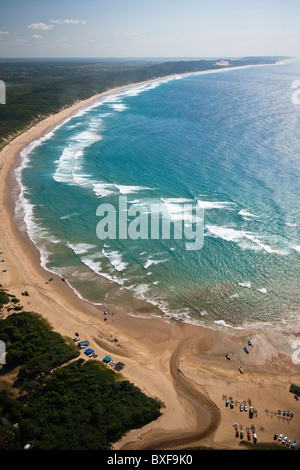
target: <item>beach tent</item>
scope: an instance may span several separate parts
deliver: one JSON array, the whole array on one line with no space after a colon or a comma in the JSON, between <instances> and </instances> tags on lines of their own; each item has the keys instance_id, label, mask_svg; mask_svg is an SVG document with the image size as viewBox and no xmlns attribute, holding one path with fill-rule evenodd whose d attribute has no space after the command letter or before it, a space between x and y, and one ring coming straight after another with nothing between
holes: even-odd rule
<instances>
[{"instance_id":1,"label":"beach tent","mask_svg":"<svg viewBox=\"0 0 300 470\"><path fill-rule=\"evenodd\" d=\"M290 387L290 392L295 394L299 396L300 394L300 387L294 384L291 384Z\"/></svg>"},{"instance_id":2,"label":"beach tent","mask_svg":"<svg viewBox=\"0 0 300 470\"><path fill-rule=\"evenodd\" d=\"M103 362L108 363L111 361L111 357L107 356L106 355L103 359Z\"/></svg>"},{"instance_id":3,"label":"beach tent","mask_svg":"<svg viewBox=\"0 0 300 470\"><path fill-rule=\"evenodd\" d=\"M88 355L94 352L94 350L90 348L87 348L84 352L84 354Z\"/></svg>"}]
</instances>

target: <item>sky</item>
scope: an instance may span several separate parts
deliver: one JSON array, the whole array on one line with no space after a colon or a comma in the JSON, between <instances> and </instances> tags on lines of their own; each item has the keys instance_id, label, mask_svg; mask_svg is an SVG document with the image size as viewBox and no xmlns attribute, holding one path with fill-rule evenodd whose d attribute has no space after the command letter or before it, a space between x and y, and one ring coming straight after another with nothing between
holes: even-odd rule
<instances>
[{"instance_id":1,"label":"sky","mask_svg":"<svg viewBox=\"0 0 300 470\"><path fill-rule=\"evenodd\" d=\"M270 55L299 56L300 46L300 0L127 0L0 0L0 57L40 57L151 58L233 57Z\"/></svg>"}]
</instances>

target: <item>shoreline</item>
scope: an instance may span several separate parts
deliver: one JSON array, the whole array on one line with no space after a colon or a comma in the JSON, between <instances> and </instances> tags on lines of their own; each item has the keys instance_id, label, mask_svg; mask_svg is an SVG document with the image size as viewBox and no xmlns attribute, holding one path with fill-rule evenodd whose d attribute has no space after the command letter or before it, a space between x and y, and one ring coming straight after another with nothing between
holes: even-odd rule
<instances>
[{"instance_id":1,"label":"shoreline","mask_svg":"<svg viewBox=\"0 0 300 470\"><path fill-rule=\"evenodd\" d=\"M159 318L143 318L127 315L124 308L109 313L108 321L104 322L103 307L88 302L79 298L75 291L56 275L51 283L46 284L50 272L41 267L39 251L25 232L21 232L14 221L13 203L10 184L11 174L18 161L21 150L69 118L77 111L90 106L100 99L124 89L177 76L172 75L112 89L80 102L38 123L18 136L0 151L0 190L1 242L0 249L3 253L5 273L0 273L0 283L19 297L23 289L29 292L27 308L41 314L61 334L72 338L75 331L79 331L81 339L88 339L98 354L99 360L108 353L117 361L126 363L121 374L149 395L159 398L165 405L160 418L141 429L132 431L119 442L114 445L114 449L180 448L184 445L202 445L217 448L238 448L232 425L234 415L224 408L223 393L228 393L235 397L256 399L257 406L263 403L260 418L265 429L276 427L276 423L264 415L264 409L270 407L270 390L276 380L279 389L271 392L276 407L299 410L299 405L288 391L290 382L300 382L300 366L293 364L289 355L278 352L261 331L234 330L229 332L213 331L203 327ZM300 421L296 414L288 429L292 429L296 438L300 440ZM246 357L243 348L250 333L253 340L253 353ZM238 367L242 364L247 371L244 375L239 374ZM232 361L224 359L227 352L231 353ZM112 341L115 336L119 339L117 344ZM270 433L269 442L274 436Z\"/></svg>"}]
</instances>

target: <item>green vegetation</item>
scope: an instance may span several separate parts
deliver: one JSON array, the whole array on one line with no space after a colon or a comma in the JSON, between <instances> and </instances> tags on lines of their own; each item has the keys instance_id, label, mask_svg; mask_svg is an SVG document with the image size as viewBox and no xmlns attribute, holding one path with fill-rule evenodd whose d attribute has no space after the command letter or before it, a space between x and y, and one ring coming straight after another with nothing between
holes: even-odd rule
<instances>
[{"instance_id":1,"label":"green vegetation","mask_svg":"<svg viewBox=\"0 0 300 470\"><path fill-rule=\"evenodd\" d=\"M4 307L6 307L8 312L9 311L13 310L14 311L20 311L24 308L20 305L18 305L20 301L16 296L8 293L5 289L1 288L0 289L0 312L2 311Z\"/></svg>"},{"instance_id":2,"label":"green vegetation","mask_svg":"<svg viewBox=\"0 0 300 470\"><path fill-rule=\"evenodd\" d=\"M6 355L7 368L14 368L19 366L18 376L20 380L37 378L40 375L48 374L52 369L65 363L79 356L79 352L76 348L74 344L70 344L57 333L53 331L49 325L41 318L37 314L31 313L24 312L16 314L12 314L0 322L0 338L6 343L10 344Z\"/></svg>"},{"instance_id":3,"label":"green vegetation","mask_svg":"<svg viewBox=\"0 0 300 470\"><path fill-rule=\"evenodd\" d=\"M68 59L49 59L45 60L23 59L8 60L3 58L0 62L0 79L6 83L6 105L0 105L0 148L4 145L9 137L51 114L57 112L64 107L69 106L79 100L86 99L94 95L115 87L147 80L172 74L184 73L222 68L222 66L216 64L217 60L199 60L159 62L140 60L123 61L119 60ZM229 61L231 66L276 62L280 57L250 57Z\"/></svg>"},{"instance_id":4,"label":"green vegetation","mask_svg":"<svg viewBox=\"0 0 300 470\"><path fill-rule=\"evenodd\" d=\"M5 305L9 304L10 300L10 296L8 295L4 289L0 289L0 310L2 310Z\"/></svg>"},{"instance_id":5,"label":"green vegetation","mask_svg":"<svg viewBox=\"0 0 300 470\"><path fill-rule=\"evenodd\" d=\"M4 378L10 376L14 372L15 381L9 389L6 384L0 387L0 450L15 450L22 449L29 443L34 450L102 450L110 448L111 443L119 439L129 430L143 426L160 416L161 403L144 395L140 390L100 362L93 360L76 359L80 353L73 342L63 338L57 333L37 314L30 312L12 313L0 322L0 337L7 345L6 365L2 366L1 374ZM19 393L16 397L16 388Z\"/></svg>"},{"instance_id":6,"label":"green vegetation","mask_svg":"<svg viewBox=\"0 0 300 470\"><path fill-rule=\"evenodd\" d=\"M256 443L256 444L249 442L245 441L241 441L240 446L244 447L248 450L262 450L283 451L291 451L290 447L283 446L282 444L278 443L270 442Z\"/></svg>"}]
</instances>

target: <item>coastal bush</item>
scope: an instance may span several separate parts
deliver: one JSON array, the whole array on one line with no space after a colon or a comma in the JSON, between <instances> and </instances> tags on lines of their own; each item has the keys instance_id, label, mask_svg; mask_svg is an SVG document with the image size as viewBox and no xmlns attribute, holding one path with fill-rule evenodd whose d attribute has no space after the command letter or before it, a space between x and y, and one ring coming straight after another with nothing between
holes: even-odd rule
<instances>
[{"instance_id":1,"label":"coastal bush","mask_svg":"<svg viewBox=\"0 0 300 470\"><path fill-rule=\"evenodd\" d=\"M26 378L33 378L41 374L44 375L49 373L52 369L78 357L79 353L75 345L67 343L58 333L53 331L51 327L37 314L30 312L13 313L0 322L0 337L7 345L6 365L4 369L10 369L19 366L18 378L22 380Z\"/></svg>"},{"instance_id":2,"label":"coastal bush","mask_svg":"<svg viewBox=\"0 0 300 470\"><path fill-rule=\"evenodd\" d=\"M146 424L160 416L160 403L155 400L144 395L138 388L126 381L116 380L116 373L96 361L83 362L78 360L54 371L44 380L42 388L36 390L34 394L26 394L16 399L10 398L6 392L0 396L0 407L2 416L5 416L12 425L18 423L18 432L15 439L20 445L24 445L28 442L34 442L34 449L53 450L101 450L110 448L111 443L119 439L128 431Z\"/></svg>"},{"instance_id":3,"label":"coastal bush","mask_svg":"<svg viewBox=\"0 0 300 470\"><path fill-rule=\"evenodd\" d=\"M0 309L2 309L4 305L8 304L10 301L10 299L8 295L5 291L6 290L0 289Z\"/></svg>"},{"instance_id":4,"label":"coastal bush","mask_svg":"<svg viewBox=\"0 0 300 470\"><path fill-rule=\"evenodd\" d=\"M19 449L30 443L32 449L43 450L100 450L109 449L112 443L119 439L130 430L143 426L160 416L161 403L145 395L135 386L121 377L105 365L95 360L85 361L82 357L65 365L70 358L76 358L80 352L57 333L37 314L30 312L23 312L18 314L13 313L5 319L0 321L0 338L4 338L8 345L7 358L10 368L2 365L2 374L14 367L18 368L18 378L23 380L15 383L14 387L19 387L19 395L16 399L8 390L0 390L0 450Z\"/></svg>"}]
</instances>

